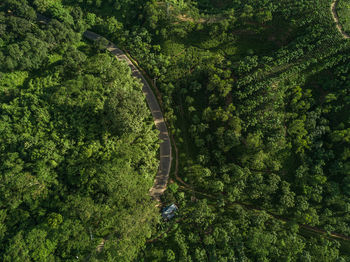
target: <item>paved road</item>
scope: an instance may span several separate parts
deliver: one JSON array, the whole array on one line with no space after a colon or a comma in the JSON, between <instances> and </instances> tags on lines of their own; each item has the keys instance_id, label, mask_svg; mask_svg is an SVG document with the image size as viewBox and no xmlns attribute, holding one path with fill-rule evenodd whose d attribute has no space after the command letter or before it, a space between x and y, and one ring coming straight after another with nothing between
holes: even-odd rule
<instances>
[{"instance_id":1,"label":"paved road","mask_svg":"<svg viewBox=\"0 0 350 262\"><path fill-rule=\"evenodd\" d=\"M336 10L338 2L338 0L334 0L332 4L331 5L331 10L334 22L336 23L336 26L338 30L343 36L345 39L349 39L350 37L350 35L345 32L341 24L340 25L338 14Z\"/></svg>"},{"instance_id":2,"label":"paved road","mask_svg":"<svg viewBox=\"0 0 350 262\"><path fill-rule=\"evenodd\" d=\"M170 171L171 167L172 156L171 143L169 135L167 128L161 109L155 96L151 88L140 71L138 69L125 54L122 50L120 50L114 43L108 42L110 43L106 46L107 50L113 54L119 60L125 61L130 68L133 76L138 79L139 79L142 84L142 90L146 98L146 100L152 114L156 127L159 132L159 137L162 142L160 144L160 165L157 173L152 187L149 192L151 197L156 200L160 202L160 197L166 189ZM84 37L90 40L95 41L103 37L91 31L87 31L84 33ZM38 21L43 23L47 23L51 20L41 14L37 14Z\"/></svg>"},{"instance_id":3,"label":"paved road","mask_svg":"<svg viewBox=\"0 0 350 262\"><path fill-rule=\"evenodd\" d=\"M141 81L142 85L142 90L146 98L146 100L152 114L156 127L159 131L159 137L162 141L160 145L160 165L154 181L154 185L150 190L151 197L160 202L160 195L166 190L171 166L172 155L170 138L164 118L161 110L157 100L151 88L140 71L138 69L130 60L123 51L118 48L115 44L109 42L108 46L106 46L107 50L110 52L119 60L125 61L130 68L133 76ZM85 31L84 35L87 39L95 41L102 37L96 33L89 31Z\"/></svg>"}]
</instances>

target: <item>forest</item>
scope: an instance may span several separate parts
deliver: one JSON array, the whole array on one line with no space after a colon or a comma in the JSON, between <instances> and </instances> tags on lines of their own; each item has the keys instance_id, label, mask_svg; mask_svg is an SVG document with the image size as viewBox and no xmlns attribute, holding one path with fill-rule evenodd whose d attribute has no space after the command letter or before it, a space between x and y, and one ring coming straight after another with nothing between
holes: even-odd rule
<instances>
[{"instance_id":1,"label":"forest","mask_svg":"<svg viewBox=\"0 0 350 262\"><path fill-rule=\"evenodd\" d=\"M108 257L122 261L130 261L143 246L151 233L152 227L158 221L154 205L147 194L158 166L157 151L157 136L139 83L132 78L128 67L93 45L82 41L82 31L86 26L83 21L74 22L76 28L55 19L46 25L36 23L36 10L24 1L8 1L1 4L0 15L1 27L1 61L0 90L1 94L0 149L1 166L0 201L0 261L74 261L88 258L103 261ZM95 250L102 238L108 235L111 241L105 247L103 256Z\"/></svg>"},{"instance_id":2,"label":"forest","mask_svg":"<svg viewBox=\"0 0 350 262\"><path fill-rule=\"evenodd\" d=\"M347 1L343 0L339 0L337 3L337 13L339 17L340 23L346 33L350 33L350 11L350 3Z\"/></svg>"},{"instance_id":3,"label":"forest","mask_svg":"<svg viewBox=\"0 0 350 262\"><path fill-rule=\"evenodd\" d=\"M0 158L1 162L0 203L0 261L245 261L350 262L350 43L338 29L332 13L333 0L163 0L3 0L0 4ZM173 163L167 190L161 199L160 207L147 195L159 165L159 138L141 90L141 83L131 76L130 69L107 52L101 43L83 39L83 32L88 29L97 33L116 44L136 61L157 93L172 138L173 150ZM340 0L336 2L336 14L343 31L350 33L349 2ZM160 209L173 203L179 208L175 217L168 221L162 219ZM37 13L52 18L46 25L37 20ZM105 244L102 250L98 248L102 240Z\"/></svg>"}]
</instances>

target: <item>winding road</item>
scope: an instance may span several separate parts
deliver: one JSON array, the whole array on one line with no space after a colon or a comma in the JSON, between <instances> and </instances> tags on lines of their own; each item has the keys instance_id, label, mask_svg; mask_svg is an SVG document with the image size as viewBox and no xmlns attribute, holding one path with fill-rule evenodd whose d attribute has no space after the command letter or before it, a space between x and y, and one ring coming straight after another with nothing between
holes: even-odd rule
<instances>
[{"instance_id":1,"label":"winding road","mask_svg":"<svg viewBox=\"0 0 350 262\"><path fill-rule=\"evenodd\" d=\"M331 11L333 18L334 21L338 30L342 35L345 39L349 39L350 37L350 35L345 32L342 26L339 21L339 17L336 9L338 4L339 0L334 0L332 4L331 5Z\"/></svg>"},{"instance_id":2,"label":"winding road","mask_svg":"<svg viewBox=\"0 0 350 262\"><path fill-rule=\"evenodd\" d=\"M152 114L155 125L159 132L159 139L161 140L160 147L160 163L159 168L157 173L152 187L149 191L150 196L156 201L160 202L160 197L166 189L170 171L171 168L172 156L171 142L167 128L161 109L154 93L150 86L140 71L131 61L124 52L117 47L114 43L108 42L106 49L112 54L120 61L125 61L131 70L132 74L135 78L139 79L142 85L142 91L145 96L147 103ZM84 33L84 37L92 41L96 41L103 37L91 31L87 31ZM103 250L105 243L109 237L105 237L101 242L96 249L99 253Z\"/></svg>"},{"instance_id":3,"label":"winding road","mask_svg":"<svg viewBox=\"0 0 350 262\"><path fill-rule=\"evenodd\" d=\"M152 114L156 127L159 131L159 138L161 139L160 148L160 165L152 187L149 192L151 197L160 202L160 197L166 189L170 171L172 158L171 138L174 139L169 134L159 103L150 86L140 71L131 61L123 51L118 48L115 44L108 42L106 49L115 56L118 60L125 61L130 68L133 76L138 79L139 79L142 84L142 90L146 98L146 100ZM334 239L350 241L350 237L333 232L329 233L322 229L303 224L298 225L306 230L315 232L322 235L328 235ZM335 23L338 30L346 40L350 38L350 37L343 29L339 22L339 18L336 9L339 0L335 0L331 5L331 12ZM177 176L177 172L175 172L175 178L184 188L198 194L215 199L216 197L205 193L196 191ZM103 37L91 31L86 31L84 35L87 39L95 41ZM252 210L261 211L260 207L251 206L243 203L236 202L234 203L226 203L230 206L236 204L240 205ZM267 211L269 215L277 219L285 221L289 221L289 220L274 214ZM100 244L97 248L98 252L102 250L105 242L108 238L107 236ZM38 18L41 22L46 23L50 20L38 14ZM177 149L174 143L175 154L177 157ZM176 170L178 165L176 156ZM153 240L148 241L152 242Z\"/></svg>"},{"instance_id":4,"label":"winding road","mask_svg":"<svg viewBox=\"0 0 350 262\"><path fill-rule=\"evenodd\" d=\"M159 130L159 137L162 142L160 144L160 165L152 187L149 192L151 197L160 202L160 197L166 189L170 171L171 168L172 156L171 142L168 130L160 107L156 97L153 92L152 89L140 71L131 61L122 50L120 50L114 43L110 42L105 48L119 60L125 61L130 68L133 76L138 79L139 79L142 84L142 90L146 98L147 103L151 111L156 128ZM337 28L344 38L349 39L350 37L343 29L339 21L338 15L336 11L338 0L334 0L331 6L331 12ZM103 37L91 31L86 31L83 36L90 40L95 41ZM45 17L38 14L38 18L41 22L46 23L50 20Z\"/></svg>"},{"instance_id":5,"label":"winding road","mask_svg":"<svg viewBox=\"0 0 350 262\"><path fill-rule=\"evenodd\" d=\"M158 171L155 177L153 185L149 191L150 196L156 201L160 202L160 197L164 192L166 190L170 172L172 160L172 152L170 136L160 106L156 97L154 94L152 89L140 71L132 62L125 53L121 50L112 42L108 41L106 49L116 57L119 61L125 61L131 70L132 74L135 78L139 79L142 85L142 91L145 96L147 103L152 115L155 125L159 132L159 139L161 140L160 147L160 162ZM103 37L91 31L87 31L82 35L86 38L93 41L103 38ZM40 23L46 24L51 20L41 14L37 14L37 18Z\"/></svg>"},{"instance_id":6,"label":"winding road","mask_svg":"<svg viewBox=\"0 0 350 262\"><path fill-rule=\"evenodd\" d=\"M138 79L139 79L142 84L142 91L144 94L148 105L153 117L153 119L157 129L159 130L159 137L161 141L160 146L160 165L154 181L154 183L150 191L150 195L154 200L160 201L160 197L166 189L170 171L171 167L172 156L171 143L169 135L167 128L161 109L157 100L150 86L142 74L139 70L131 61L122 50L119 49L116 45L111 42L106 46L107 50L115 56L118 60L125 61L130 68L133 76ZM84 37L90 40L95 41L103 37L91 31L87 31L84 33Z\"/></svg>"},{"instance_id":7,"label":"winding road","mask_svg":"<svg viewBox=\"0 0 350 262\"><path fill-rule=\"evenodd\" d=\"M153 185L149 191L150 196L156 201L160 202L160 197L164 192L166 190L170 172L172 160L172 152L170 136L160 106L156 97L154 94L152 89L140 71L132 62L123 51L118 48L114 43L108 41L106 49L116 57L119 61L125 61L131 70L132 74L135 78L139 79L142 85L142 91L145 96L147 103L152 115L155 125L159 132L159 139L161 140L160 147L160 162L157 174L156 174ZM89 40L96 41L103 37L91 31L87 31L82 35ZM37 18L40 23L46 24L51 20L41 14L37 14ZM109 235L103 239L96 249L99 253L103 250L105 243L109 238ZM175 146L176 152L176 170L177 168L177 149ZM87 261L90 257L89 255L85 261Z\"/></svg>"}]
</instances>

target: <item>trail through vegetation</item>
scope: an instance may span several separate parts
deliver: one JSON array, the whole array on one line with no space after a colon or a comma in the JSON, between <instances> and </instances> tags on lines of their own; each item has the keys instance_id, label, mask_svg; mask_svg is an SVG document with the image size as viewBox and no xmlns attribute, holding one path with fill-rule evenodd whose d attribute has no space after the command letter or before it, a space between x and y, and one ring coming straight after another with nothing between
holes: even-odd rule
<instances>
[{"instance_id":1,"label":"trail through vegetation","mask_svg":"<svg viewBox=\"0 0 350 262\"><path fill-rule=\"evenodd\" d=\"M350 35L347 33L345 31L339 20L339 17L337 11L337 6L339 2L339 0L334 0L332 4L331 5L331 10L334 21L338 30L343 36L345 39L349 39L350 37Z\"/></svg>"}]
</instances>

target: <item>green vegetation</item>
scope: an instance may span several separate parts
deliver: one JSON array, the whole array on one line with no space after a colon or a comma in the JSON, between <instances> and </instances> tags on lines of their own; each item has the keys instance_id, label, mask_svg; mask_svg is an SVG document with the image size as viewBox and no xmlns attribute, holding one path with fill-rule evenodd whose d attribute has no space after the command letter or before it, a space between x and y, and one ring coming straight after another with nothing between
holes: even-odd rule
<instances>
[{"instance_id":1,"label":"green vegetation","mask_svg":"<svg viewBox=\"0 0 350 262\"><path fill-rule=\"evenodd\" d=\"M27 256L36 261L73 259L76 255L103 261L274 261L349 261L350 209L350 43L339 34L332 17L330 0L243 0L227 1L205 0L180 1L128 0L30 1L31 7L24 5L24 0L5 0L0 15L0 57L5 62L1 64L1 158L5 162L2 166L1 202L4 209L0 214L1 252L5 261L18 256L22 262ZM179 151L179 170L162 199L162 205L176 203L179 207L179 216L168 222L158 221L154 206L146 197L156 170L156 137L138 85L124 66L102 52L98 43L92 46L81 42L81 34L88 27L127 50L156 83L161 93L164 110ZM44 26L35 23L35 11L57 19ZM345 1L339 1L338 10L342 25L346 28ZM112 235L101 252L95 251L102 237ZM33 250L33 239L40 239L41 248Z\"/></svg>"},{"instance_id":2,"label":"green vegetation","mask_svg":"<svg viewBox=\"0 0 350 262\"><path fill-rule=\"evenodd\" d=\"M92 46L81 43L81 33L55 19L46 25L36 23L35 10L23 1L6 1L0 5L1 46L0 51L1 62L0 89L0 181L0 261L72 261L90 258L105 261L112 257L114 261L132 261L145 244L145 239L151 236L151 227L157 220L155 207L148 194L158 167L157 152L157 135L139 83L132 78L129 67L104 53L100 53ZM106 236L109 240L102 254L97 252L96 248Z\"/></svg>"},{"instance_id":3,"label":"green vegetation","mask_svg":"<svg viewBox=\"0 0 350 262\"><path fill-rule=\"evenodd\" d=\"M337 4L337 12L339 19L341 26L342 24L343 29L346 33L350 33L350 2L346 0L339 0Z\"/></svg>"}]
</instances>

